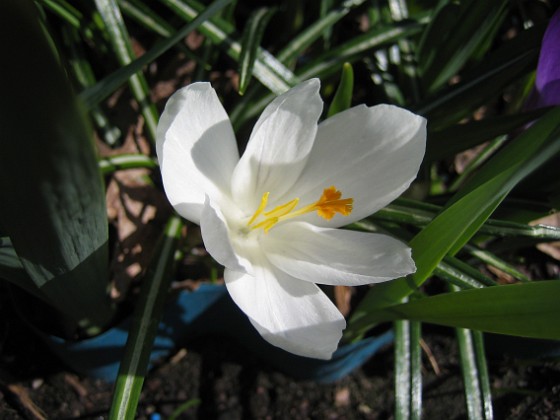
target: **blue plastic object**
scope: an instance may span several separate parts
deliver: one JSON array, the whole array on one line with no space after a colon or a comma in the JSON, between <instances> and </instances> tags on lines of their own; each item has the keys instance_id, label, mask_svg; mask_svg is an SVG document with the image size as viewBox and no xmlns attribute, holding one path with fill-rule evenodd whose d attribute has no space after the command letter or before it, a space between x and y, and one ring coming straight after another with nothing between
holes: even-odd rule
<instances>
[{"instance_id":1,"label":"blue plastic object","mask_svg":"<svg viewBox=\"0 0 560 420\"><path fill-rule=\"evenodd\" d=\"M393 338L392 331L351 344L342 346L335 352L332 359L327 361L297 356L271 345L262 338L231 299L224 285L202 285L194 292L181 292L176 299L169 304L158 331L151 356L151 361L167 356L175 349L189 341L204 335L228 336L236 340L264 362L295 378L327 383L335 381L345 376L364 363L383 346L392 342ZM96 337L78 342L68 342L56 337L49 337L47 341L52 350L71 368L79 373L113 382L117 376L120 360L123 354L130 324L130 319L120 325Z\"/></svg>"}]
</instances>

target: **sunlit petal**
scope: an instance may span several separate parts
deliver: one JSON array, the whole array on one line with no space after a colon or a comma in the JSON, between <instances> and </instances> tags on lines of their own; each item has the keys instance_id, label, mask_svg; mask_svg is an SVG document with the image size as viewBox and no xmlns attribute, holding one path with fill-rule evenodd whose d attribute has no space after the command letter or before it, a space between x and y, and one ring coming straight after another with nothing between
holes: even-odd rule
<instances>
[{"instance_id":1,"label":"sunlit petal","mask_svg":"<svg viewBox=\"0 0 560 420\"><path fill-rule=\"evenodd\" d=\"M235 138L230 121L214 90L209 83L194 83L178 91L168 100L157 129L157 152L166 193L169 200L179 214L195 223L199 223L206 194L213 200L218 201L223 194L229 195L231 178L235 166L239 160L239 156Z\"/></svg>"},{"instance_id":2,"label":"sunlit petal","mask_svg":"<svg viewBox=\"0 0 560 420\"><path fill-rule=\"evenodd\" d=\"M415 272L415 264L411 257L411 250L406 244L386 235L316 227L307 223L293 222L276 227L274 234L269 235L263 243L264 249L270 262L290 275L310 282L333 285L360 285L381 282L404 276Z\"/></svg>"},{"instance_id":3,"label":"sunlit petal","mask_svg":"<svg viewBox=\"0 0 560 420\"><path fill-rule=\"evenodd\" d=\"M372 107L359 106L340 113L320 124L316 140L306 166L290 193L300 198L301 202L314 202L325 188L334 185L342 192L343 196L355 199L352 214L346 217L335 217L331 220L327 221L315 215L306 217L306 220L321 226L338 227L366 217L388 204L405 191L416 177L424 155L426 134L426 120L401 108L388 105L380 105Z\"/></svg>"},{"instance_id":4,"label":"sunlit petal","mask_svg":"<svg viewBox=\"0 0 560 420\"><path fill-rule=\"evenodd\" d=\"M238 253L236 253L231 242L230 230L228 225L222 212L212 204L207 196L202 213L200 226L202 236L206 249L217 262L228 268L239 271L246 271L250 269L250 263Z\"/></svg>"},{"instance_id":5,"label":"sunlit petal","mask_svg":"<svg viewBox=\"0 0 560 420\"><path fill-rule=\"evenodd\" d=\"M248 144L234 172L232 182L233 196L239 206L251 209L256 208L263 194L268 191L275 192L271 196L271 204L275 204L275 200L290 188L299 175L305 163L314 141L317 129L317 123L322 111L323 104L319 94L320 83L316 78L301 84L276 98L264 111L255 126Z\"/></svg>"},{"instance_id":6,"label":"sunlit petal","mask_svg":"<svg viewBox=\"0 0 560 420\"><path fill-rule=\"evenodd\" d=\"M265 263L257 268L254 276L230 270L225 271L226 286L235 303L246 313L252 323L265 340L276 346L298 355L328 360L336 349L345 325L344 319L335 306L317 286L311 283L295 279Z\"/></svg>"}]
</instances>

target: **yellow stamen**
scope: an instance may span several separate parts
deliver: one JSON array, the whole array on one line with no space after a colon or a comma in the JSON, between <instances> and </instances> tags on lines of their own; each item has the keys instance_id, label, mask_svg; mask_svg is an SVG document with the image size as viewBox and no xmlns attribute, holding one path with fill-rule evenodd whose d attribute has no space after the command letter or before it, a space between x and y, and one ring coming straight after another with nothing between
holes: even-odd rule
<instances>
[{"instance_id":1,"label":"yellow stamen","mask_svg":"<svg viewBox=\"0 0 560 420\"><path fill-rule=\"evenodd\" d=\"M275 225L281 221L316 211L319 216L327 220L331 220L337 212L347 217L353 210L353 198L341 199L342 193L333 186L331 187L324 189L323 193L317 202L303 207L297 210L294 210L299 202L298 198L276 207L272 211L264 212L268 201L269 192L264 193L258 208L247 224L252 230L262 228L266 233ZM264 220L254 224L262 214Z\"/></svg>"},{"instance_id":2,"label":"yellow stamen","mask_svg":"<svg viewBox=\"0 0 560 420\"><path fill-rule=\"evenodd\" d=\"M258 208L250 220L249 219L248 225L251 225L256 219L265 209L268 201L269 193L270 192L265 192L262 197L261 202Z\"/></svg>"},{"instance_id":3,"label":"yellow stamen","mask_svg":"<svg viewBox=\"0 0 560 420\"><path fill-rule=\"evenodd\" d=\"M279 218L288 214L296 207L299 201L299 197L279 206L268 212L265 212L263 215L268 218Z\"/></svg>"}]
</instances>

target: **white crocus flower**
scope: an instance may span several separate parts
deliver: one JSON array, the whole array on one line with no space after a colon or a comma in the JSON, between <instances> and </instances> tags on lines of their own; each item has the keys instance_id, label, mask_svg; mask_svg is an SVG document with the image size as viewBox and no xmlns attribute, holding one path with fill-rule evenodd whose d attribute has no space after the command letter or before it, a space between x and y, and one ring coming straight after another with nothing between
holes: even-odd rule
<instances>
[{"instance_id":1,"label":"white crocus flower","mask_svg":"<svg viewBox=\"0 0 560 420\"><path fill-rule=\"evenodd\" d=\"M319 95L320 82L314 79L302 83L272 101L256 123L245 151L240 158L231 123L214 90L209 83L194 83L178 91L169 99L158 126L157 149L166 194L177 213L200 226L207 251L225 268L225 283L232 298L267 342L299 355L328 360L337 347L346 321L336 307L315 283L330 285L359 285L382 282L415 272L410 248L389 236L338 229L372 214L400 195L415 178L424 154L426 132L424 119L405 110L390 105L356 106L317 124L324 105Z\"/></svg>"}]
</instances>

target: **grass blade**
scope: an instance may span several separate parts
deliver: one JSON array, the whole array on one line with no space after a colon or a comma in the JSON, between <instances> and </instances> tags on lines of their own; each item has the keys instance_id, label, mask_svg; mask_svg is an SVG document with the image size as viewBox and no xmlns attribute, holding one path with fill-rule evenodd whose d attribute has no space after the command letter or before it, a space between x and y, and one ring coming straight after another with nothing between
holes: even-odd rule
<instances>
[{"instance_id":1,"label":"grass blade","mask_svg":"<svg viewBox=\"0 0 560 420\"><path fill-rule=\"evenodd\" d=\"M457 124L440 131L433 131L429 133L430 140L427 145L426 158L427 162L437 161L456 154L502 135L514 132L514 130L519 128L544 115L547 109L540 109L512 115L500 116L462 124Z\"/></svg>"},{"instance_id":2,"label":"grass blade","mask_svg":"<svg viewBox=\"0 0 560 420\"><path fill-rule=\"evenodd\" d=\"M443 7L432 21L422 44L421 53L418 60L420 64L419 68L426 91L433 92L442 86L452 77L457 74L464 65L496 30L504 19L508 1L480 2L471 0L461 3L459 7L454 4L449 4ZM442 21L447 21L444 31L441 25ZM442 19L440 14L446 15Z\"/></svg>"},{"instance_id":3,"label":"grass blade","mask_svg":"<svg viewBox=\"0 0 560 420\"><path fill-rule=\"evenodd\" d=\"M423 26L421 23L412 22L375 28L365 34L358 36L319 56L310 63L297 72L297 76L302 80L314 77L324 78L336 72L344 62L348 62L352 63L361 58L365 52L386 45L415 34L419 32Z\"/></svg>"},{"instance_id":4,"label":"grass blade","mask_svg":"<svg viewBox=\"0 0 560 420\"><path fill-rule=\"evenodd\" d=\"M142 284L142 289L136 305L134 317L117 379L109 418L115 420L134 419L144 379L147 372L150 354L160 320L163 313L165 301L172 276L171 271L174 261L174 256L182 225L181 219L173 216L167 224L154 262L146 274Z\"/></svg>"},{"instance_id":5,"label":"grass blade","mask_svg":"<svg viewBox=\"0 0 560 420\"><path fill-rule=\"evenodd\" d=\"M96 5L104 24L115 54L121 66L124 66L132 62L135 58L130 39L119 8L115 0L95 0ZM150 93L147 81L142 73L139 72L130 76L129 83L132 93L139 105L151 140L155 142L158 117L158 113L150 98Z\"/></svg>"},{"instance_id":6,"label":"grass blade","mask_svg":"<svg viewBox=\"0 0 560 420\"><path fill-rule=\"evenodd\" d=\"M476 359L477 356L474 351L473 347L472 332L466 329L456 328L456 336L458 341L460 358L460 362L463 378L468 417L470 419L484 419L480 389Z\"/></svg>"},{"instance_id":7,"label":"grass blade","mask_svg":"<svg viewBox=\"0 0 560 420\"><path fill-rule=\"evenodd\" d=\"M199 27L202 23L208 20L212 16L216 14L233 0L216 0L190 23L186 25L178 31L171 37L159 43L140 57L129 64L119 69L92 87L82 92L79 96L87 108L91 108L106 98L130 78L135 73L141 71L142 68L153 61L162 54L179 42L188 34Z\"/></svg>"},{"instance_id":8,"label":"grass blade","mask_svg":"<svg viewBox=\"0 0 560 420\"><path fill-rule=\"evenodd\" d=\"M312 24L297 36L285 47L276 55L277 59L283 63L287 63L294 59L314 42L325 34L325 31L332 27L336 23L350 12L354 8L363 4L366 0L345 0L340 7L331 11L322 18Z\"/></svg>"},{"instance_id":9,"label":"grass blade","mask_svg":"<svg viewBox=\"0 0 560 420\"><path fill-rule=\"evenodd\" d=\"M405 319L496 333L527 337L560 340L560 323L550 321L560 317L560 308L556 301L560 291L560 281L550 280L481 288L476 288L417 299L406 303L383 308L371 315L378 322Z\"/></svg>"},{"instance_id":10,"label":"grass blade","mask_svg":"<svg viewBox=\"0 0 560 420\"><path fill-rule=\"evenodd\" d=\"M474 347L474 351L476 355L477 366L479 382L479 389L482 401L484 418L489 420L493 418L493 411L490 379L487 365L486 354L484 346L484 339L483 334L479 331L472 331L472 336Z\"/></svg>"},{"instance_id":11,"label":"grass blade","mask_svg":"<svg viewBox=\"0 0 560 420\"><path fill-rule=\"evenodd\" d=\"M421 417L422 394L421 359L420 336L421 327L420 323L412 321L398 321L394 322L395 334L395 418L401 420L419 420Z\"/></svg>"},{"instance_id":12,"label":"grass blade","mask_svg":"<svg viewBox=\"0 0 560 420\"><path fill-rule=\"evenodd\" d=\"M481 331L476 331L460 328L456 328L456 334L458 342L465 393L468 417L470 419L484 419L489 420L493 418L493 413L488 373L482 335ZM451 290L457 291L457 287L452 287Z\"/></svg>"},{"instance_id":13,"label":"grass blade","mask_svg":"<svg viewBox=\"0 0 560 420\"><path fill-rule=\"evenodd\" d=\"M437 205L430 205L431 209L414 207L419 203L411 200L397 199L394 203L380 210L368 219L372 221L384 221L423 227L429 224L443 208ZM479 233L499 237L526 237L538 239L546 241L560 240L560 228L554 226L542 225L530 225L498 219L489 219L479 228Z\"/></svg>"},{"instance_id":14,"label":"grass blade","mask_svg":"<svg viewBox=\"0 0 560 420\"><path fill-rule=\"evenodd\" d=\"M296 84L297 80L293 73L272 55L261 48L258 49L253 72L255 77L272 92L277 95L283 93ZM236 39L235 28L227 22L217 18L203 22L200 27L200 31L216 44L223 48L228 55L234 60L239 61L241 52L241 45ZM204 10L204 6L192 0L183 2L179 0L160 0L180 17L189 22L193 20L199 13L199 11Z\"/></svg>"},{"instance_id":15,"label":"grass blade","mask_svg":"<svg viewBox=\"0 0 560 420\"><path fill-rule=\"evenodd\" d=\"M350 108L353 94L354 76L352 65L349 63L344 63L342 69L341 79L328 111L328 118L340 112Z\"/></svg>"},{"instance_id":16,"label":"grass blade","mask_svg":"<svg viewBox=\"0 0 560 420\"><path fill-rule=\"evenodd\" d=\"M89 62L86 58L85 51L83 50L78 30L70 26L64 26L62 30L63 39L68 51L68 60L75 79L76 79L82 89L88 88L96 83L94 72ZM102 110L98 106L91 108L90 113L92 119L99 130L106 143L111 146L115 146L121 137L121 132L117 127L112 125L107 118Z\"/></svg>"},{"instance_id":17,"label":"grass blade","mask_svg":"<svg viewBox=\"0 0 560 420\"><path fill-rule=\"evenodd\" d=\"M103 175L107 175L118 170L140 168L154 168L158 166L157 158L150 157L142 154L125 154L121 155L112 156L99 160L99 167Z\"/></svg>"},{"instance_id":18,"label":"grass blade","mask_svg":"<svg viewBox=\"0 0 560 420\"><path fill-rule=\"evenodd\" d=\"M244 95L253 74L253 70L262 38L267 25L272 16L277 9L264 7L255 11L250 17L245 27L242 38L240 55L239 60L239 94Z\"/></svg>"}]
</instances>

